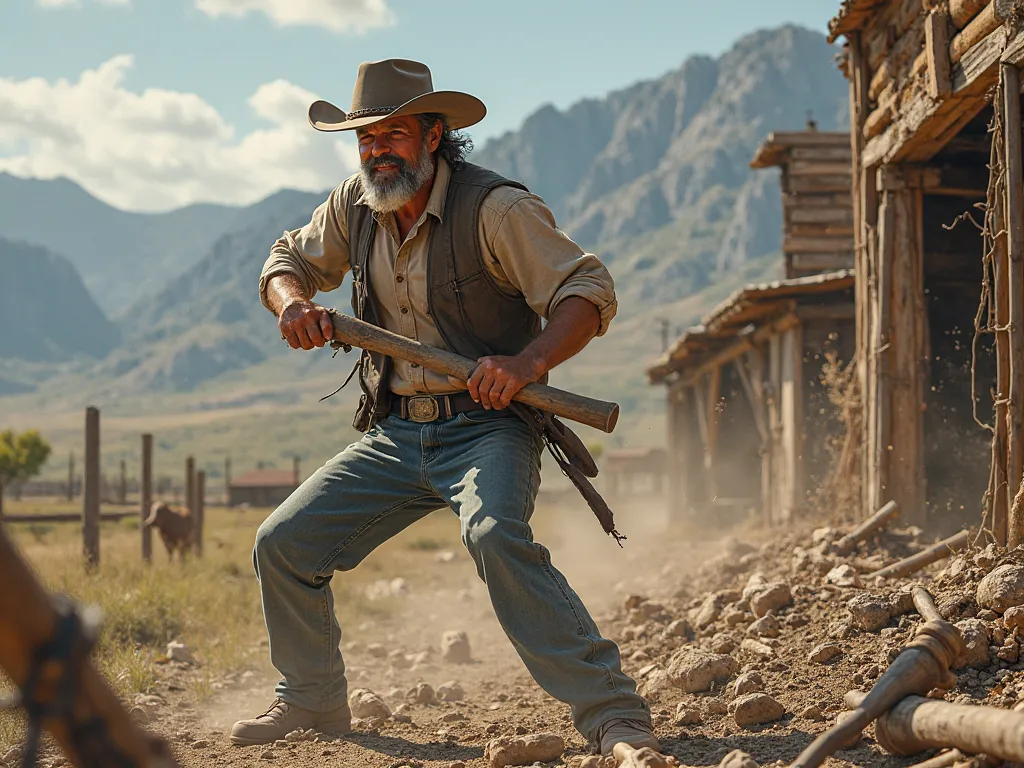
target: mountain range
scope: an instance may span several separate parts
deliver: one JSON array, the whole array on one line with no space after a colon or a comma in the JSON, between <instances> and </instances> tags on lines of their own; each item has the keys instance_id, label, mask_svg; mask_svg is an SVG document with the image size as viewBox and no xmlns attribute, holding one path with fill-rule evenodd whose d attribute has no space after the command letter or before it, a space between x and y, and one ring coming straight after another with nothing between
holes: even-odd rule
<instances>
[{"instance_id":1,"label":"mountain range","mask_svg":"<svg viewBox=\"0 0 1024 768\"><path fill-rule=\"evenodd\" d=\"M778 273L782 212L775 171L751 172L748 164L758 143L772 130L801 130L810 112L823 131L847 125L847 88L833 61L835 53L822 34L791 25L747 35L720 57L694 56L674 71L598 98L583 100L564 110L543 105L517 129L475 149L470 160L525 183L551 206L562 229L606 262L616 280L621 312L601 355L609 361L625 350L655 352L652 317L669 316L675 329L690 323L740 280ZM0 238L0 265L8 277L0 285L0 359L18 362L9 388L50 388L55 377L77 376L113 392L186 391L220 380L242 381L250 369L285 351L271 319L256 298L256 279L271 243L285 230L300 226L327 193L280 192L251 207L199 204L162 214L128 213L109 207L67 179L40 181L0 174ZM62 318L76 327L76 334L20 329L41 322L24 304L60 302ZM642 386L642 367L633 363L621 386ZM346 308L345 288L325 301ZM595 371L595 358L583 356L578 370Z\"/></svg>"}]
</instances>

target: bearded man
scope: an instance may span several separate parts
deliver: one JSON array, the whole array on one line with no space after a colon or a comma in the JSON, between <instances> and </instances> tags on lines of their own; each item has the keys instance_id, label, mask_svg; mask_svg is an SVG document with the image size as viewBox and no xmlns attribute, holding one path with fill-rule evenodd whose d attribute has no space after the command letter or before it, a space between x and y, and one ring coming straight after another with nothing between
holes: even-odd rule
<instances>
[{"instance_id":1,"label":"bearded man","mask_svg":"<svg viewBox=\"0 0 1024 768\"><path fill-rule=\"evenodd\" d=\"M608 754L616 742L656 748L648 706L621 667L618 647L603 636L577 595L551 563L548 550L534 541L529 523L539 485L541 442L528 424L508 408L513 396L604 333L617 308L612 279L602 264L559 231L547 206L521 185L464 161L471 143L457 131L481 121L487 110L477 98L460 92L434 91L428 67L405 59L361 64L349 113L320 100L309 109L311 126L322 131L356 131L361 169L332 192L304 227L284 234L273 247L260 279L260 295L291 347L309 350L330 342L333 328L328 312L311 301L316 292L335 290L352 271L354 314L388 330L480 361L467 382L457 382L413 364L363 352L359 368L363 392L353 426L367 434L316 471L260 526L253 551L274 665L282 675L273 704L265 714L235 724L230 739L241 746L271 742L298 728L341 734L351 730L345 671L330 582L335 571L351 570L379 545L432 511L449 506L460 519L463 541L490 596L497 618L533 677L546 692L570 705L575 727Z\"/></svg>"}]
</instances>

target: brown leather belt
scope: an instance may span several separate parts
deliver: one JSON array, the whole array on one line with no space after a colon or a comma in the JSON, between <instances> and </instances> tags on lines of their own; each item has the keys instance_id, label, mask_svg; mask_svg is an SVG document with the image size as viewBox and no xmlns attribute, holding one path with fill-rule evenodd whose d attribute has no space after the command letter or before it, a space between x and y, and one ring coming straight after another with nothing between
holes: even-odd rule
<instances>
[{"instance_id":1,"label":"brown leather belt","mask_svg":"<svg viewBox=\"0 0 1024 768\"><path fill-rule=\"evenodd\" d=\"M406 396L392 395L391 399L390 412L400 418L419 423L426 423L438 420L448 420L463 412L483 410L483 406L473 400L467 391L448 395L424 395Z\"/></svg>"}]
</instances>

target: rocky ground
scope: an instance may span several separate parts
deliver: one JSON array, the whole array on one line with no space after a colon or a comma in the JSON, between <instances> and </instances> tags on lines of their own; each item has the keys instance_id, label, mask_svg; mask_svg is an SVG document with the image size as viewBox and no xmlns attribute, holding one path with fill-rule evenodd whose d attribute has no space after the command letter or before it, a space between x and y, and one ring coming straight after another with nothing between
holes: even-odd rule
<instances>
[{"instance_id":1,"label":"rocky ground","mask_svg":"<svg viewBox=\"0 0 1024 768\"><path fill-rule=\"evenodd\" d=\"M758 540L754 533L711 544L655 536L600 557L570 556L582 546L573 540L558 548L571 581L593 609L604 632L620 643L624 664L650 702L663 752L685 766L785 765L837 719L846 691L870 688L922 623L908 591L917 584L930 590L944 618L960 627L968 649L955 665L956 688L929 694L950 701L1005 708L1024 702L1024 661L1019 660L1024 618L1024 552L974 546L905 580L868 580L864 574L931 545L916 529L894 527L843 556L835 552L841 530L807 527ZM186 693L203 674L202 660L166 661L153 692L138 696L133 713L171 741L183 766L369 766L377 768L515 765L508 747L517 739L546 734L525 762L606 768L571 725L567 708L537 689L495 622L485 593L464 552L423 553L415 580L384 581L372 586L385 611L346 619L345 653L356 720L352 736L327 742L310 733L267 747L233 748L225 740L233 720L263 711L272 697L273 677L265 666L209 681L210 696L199 705ZM884 753L869 728L857 744L836 754L826 765L906 767L935 753L897 759ZM0 764L16 765L16 754L0 755ZM44 764L65 764L52 751Z\"/></svg>"}]
</instances>

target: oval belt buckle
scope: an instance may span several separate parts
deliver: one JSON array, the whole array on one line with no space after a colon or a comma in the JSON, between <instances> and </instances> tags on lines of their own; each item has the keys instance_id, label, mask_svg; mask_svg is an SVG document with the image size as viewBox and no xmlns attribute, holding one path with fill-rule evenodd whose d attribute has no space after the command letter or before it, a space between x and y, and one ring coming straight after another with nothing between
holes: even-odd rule
<instances>
[{"instance_id":1,"label":"oval belt buckle","mask_svg":"<svg viewBox=\"0 0 1024 768\"><path fill-rule=\"evenodd\" d=\"M439 415L439 407L436 399L430 396L419 395L410 397L407 402L408 413L411 420L417 423L422 423L431 422L437 419Z\"/></svg>"}]
</instances>

